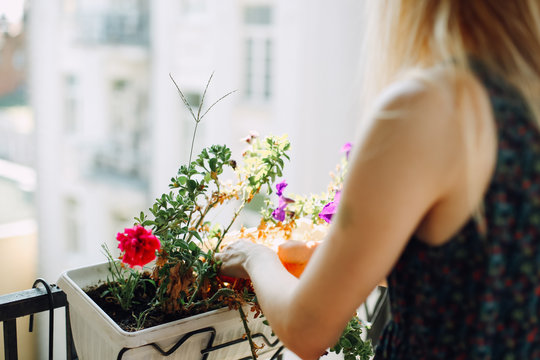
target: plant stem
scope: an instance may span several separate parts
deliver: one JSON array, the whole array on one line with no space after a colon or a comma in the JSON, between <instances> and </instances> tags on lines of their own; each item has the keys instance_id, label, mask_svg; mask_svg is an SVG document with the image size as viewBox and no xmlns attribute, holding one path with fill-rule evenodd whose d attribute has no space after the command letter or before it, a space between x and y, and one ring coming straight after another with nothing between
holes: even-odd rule
<instances>
[{"instance_id":1,"label":"plant stem","mask_svg":"<svg viewBox=\"0 0 540 360\"><path fill-rule=\"evenodd\" d=\"M145 322L148 315L154 308L154 306L153 305L146 309L137 316L133 314L131 315L135 318L136 322L136 330L139 330L143 328Z\"/></svg>"},{"instance_id":2,"label":"plant stem","mask_svg":"<svg viewBox=\"0 0 540 360\"><path fill-rule=\"evenodd\" d=\"M186 307L188 307L193 303L202 283L203 279L204 278L200 277L198 283L197 281L197 286L191 297L186 305Z\"/></svg>"},{"instance_id":3,"label":"plant stem","mask_svg":"<svg viewBox=\"0 0 540 360\"><path fill-rule=\"evenodd\" d=\"M256 350L257 348L253 341L251 334L251 332L247 323L247 319L242 307L240 305L239 310L240 315L243 324L250 347L251 352L252 354L253 360L256 360L258 357Z\"/></svg>"},{"instance_id":4,"label":"plant stem","mask_svg":"<svg viewBox=\"0 0 540 360\"><path fill-rule=\"evenodd\" d=\"M191 307L194 307L202 305L208 305L215 301L218 297L224 295L224 294L229 295L230 295L234 294L234 290L227 288L222 288L218 290L217 290L215 294L211 297L207 299L196 302L191 303Z\"/></svg>"},{"instance_id":5,"label":"plant stem","mask_svg":"<svg viewBox=\"0 0 540 360\"><path fill-rule=\"evenodd\" d=\"M242 210L245 206L247 202L245 199L243 202L235 212L231 221L227 227L223 232L217 243L215 249L214 247L214 252L218 252L219 248L220 245L225 236L239 215Z\"/></svg>"},{"instance_id":6,"label":"plant stem","mask_svg":"<svg viewBox=\"0 0 540 360\"><path fill-rule=\"evenodd\" d=\"M196 232L197 230L197 229L204 219L208 213L217 203L217 201L216 201L211 204L208 204L201 216L197 221L194 227L195 229ZM188 236L186 242L188 242L192 239L193 235L191 234L189 234L189 238ZM190 217L190 222L191 220L191 215ZM188 225L189 227L189 222Z\"/></svg>"},{"instance_id":7,"label":"plant stem","mask_svg":"<svg viewBox=\"0 0 540 360\"><path fill-rule=\"evenodd\" d=\"M193 134L192 139L190 150L189 160L188 164L191 164L195 138L196 138L196 134L200 120L199 119L195 119L195 125ZM188 177L191 178L191 175Z\"/></svg>"}]
</instances>

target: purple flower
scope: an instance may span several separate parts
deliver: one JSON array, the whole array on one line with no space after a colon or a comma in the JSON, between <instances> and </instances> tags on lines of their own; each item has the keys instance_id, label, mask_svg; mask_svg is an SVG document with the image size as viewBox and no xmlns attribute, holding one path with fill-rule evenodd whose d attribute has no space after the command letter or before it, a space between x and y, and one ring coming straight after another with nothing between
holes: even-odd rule
<instances>
[{"instance_id":1,"label":"purple flower","mask_svg":"<svg viewBox=\"0 0 540 360\"><path fill-rule=\"evenodd\" d=\"M286 212L285 210L288 204L293 202L295 201L291 199L283 196L283 192L284 190L287 186L286 180L283 180L283 181L277 184L276 185L276 193L279 197L279 204L277 208L272 212L272 216L275 220L279 221L283 221L285 220Z\"/></svg>"},{"instance_id":2,"label":"purple flower","mask_svg":"<svg viewBox=\"0 0 540 360\"><path fill-rule=\"evenodd\" d=\"M342 146L340 152L344 153L342 152L346 153L346 157L348 160L349 156L352 146L352 145L349 141Z\"/></svg>"},{"instance_id":3,"label":"purple flower","mask_svg":"<svg viewBox=\"0 0 540 360\"><path fill-rule=\"evenodd\" d=\"M286 214L285 209L287 205L285 202L283 206L278 206L272 213L272 217L276 220L281 222L285 220L285 216Z\"/></svg>"},{"instance_id":4,"label":"purple flower","mask_svg":"<svg viewBox=\"0 0 540 360\"><path fill-rule=\"evenodd\" d=\"M276 194L280 197L282 196L283 192L283 190L289 185L286 182L286 180L283 180L283 181L277 184L276 185L276 190L277 190Z\"/></svg>"},{"instance_id":5,"label":"purple flower","mask_svg":"<svg viewBox=\"0 0 540 360\"><path fill-rule=\"evenodd\" d=\"M285 210L288 204L293 202L295 201L291 199L280 195L279 200L279 204L277 208L273 211L272 215L276 220L280 221L284 221L286 213Z\"/></svg>"},{"instance_id":6,"label":"purple flower","mask_svg":"<svg viewBox=\"0 0 540 360\"><path fill-rule=\"evenodd\" d=\"M338 205L340 200L340 196L341 192L337 191L334 197L334 200L328 203L324 206L322 210L319 214L319 217L324 220L328 223L332 223L331 222L333 216L337 211Z\"/></svg>"}]
</instances>

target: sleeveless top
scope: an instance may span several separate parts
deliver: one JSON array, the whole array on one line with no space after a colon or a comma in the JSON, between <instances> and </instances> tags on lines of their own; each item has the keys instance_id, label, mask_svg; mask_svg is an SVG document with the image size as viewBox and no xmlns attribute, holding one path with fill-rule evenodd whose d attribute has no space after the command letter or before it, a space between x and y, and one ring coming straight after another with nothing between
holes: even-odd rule
<instances>
[{"instance_id":1,"label":"sleeveless top","mask_svg":"<svg viewBox=\"0 0 540 360\"><path fill-rule=\"evenodd\" d=\"M392 316L383 333L376 351L376 359L540 359L540 133L523 99L511 85L476 64L472 69L488 91L496 124L498 141L495 169L484 199L485 228L472 218L444 245L436 247L430 246L412 237L388 278L390 303Z\"/></svg>"}]
</instances>

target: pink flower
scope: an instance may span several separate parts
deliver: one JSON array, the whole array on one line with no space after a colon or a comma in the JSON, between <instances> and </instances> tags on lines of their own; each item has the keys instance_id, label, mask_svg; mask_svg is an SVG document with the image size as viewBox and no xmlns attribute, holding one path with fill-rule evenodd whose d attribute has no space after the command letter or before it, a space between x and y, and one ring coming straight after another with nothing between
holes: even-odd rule
<instances>
[{"instance_id":1,"label":"pink flower","mask_svg":"<svg viewBox=\"0 0 540 360\"><path fill-rule=\"evenodd\" d=\"M333 216L337 211L338 206L340 199L340 191L337 191L334 197L334 200L328 203L324 206L322 210L319 214L319 217L324 220L328 223L332 223L331 222Z\"/></svg>"},{"instance_id":2,"label":"pink flower","mask_svg":"<svg viewBox=\"0 0 540 360\"><path fill-rule=\"evenodd\" d=\"M160 249L161 245L159 240L156 236L152 235L151 231L146 229L142 225L137 225L132 228L126 228L123 233L118 233L116 238L119 242L118 248L123 252L122 262L127 264L131 267L138 265L143 266L156 258L156 251Z\"/></svg>"},{"instance_id":3,"label":"pink flower","mask_svg":"<svg viewBox=\"0 0 540 360\"><path fill-rule=\"evenodd\" d=\"M247 137L246 137L242 139L241 140L246 143L251 144L253 140L259 137L259 136L258 132L252 130Z\"/></svg>"}]
</instances>

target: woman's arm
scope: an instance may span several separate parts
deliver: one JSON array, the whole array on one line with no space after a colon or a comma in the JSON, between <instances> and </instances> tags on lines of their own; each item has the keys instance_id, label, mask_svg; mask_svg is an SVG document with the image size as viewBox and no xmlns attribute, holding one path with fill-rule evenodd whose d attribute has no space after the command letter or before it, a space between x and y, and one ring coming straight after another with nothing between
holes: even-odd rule
<instances>
[{"instance_id":1,"label":"woman's arm","mask_svg":"<svg viewBox=\"0 0 540 360\"><path fill-rule=\"evenodd\" d=\"M459 132L452 123L453 101L450 95L440 88L415 81L406 81L395 85L386 91L376 108L363 135L357 140L335 220L326 239L316 250L299 280L286 271L273 251L252 243L240 242L233 244L220 255L223 262L222 271L228 275L250 277L265 315L274 331L287 347L304 359L316 359L329 347L335 344L345 326L360 305L381 280L387 276L411 236L424 216L448 192L459 169L456 142Z\"/></svg>"}]
</instances>

